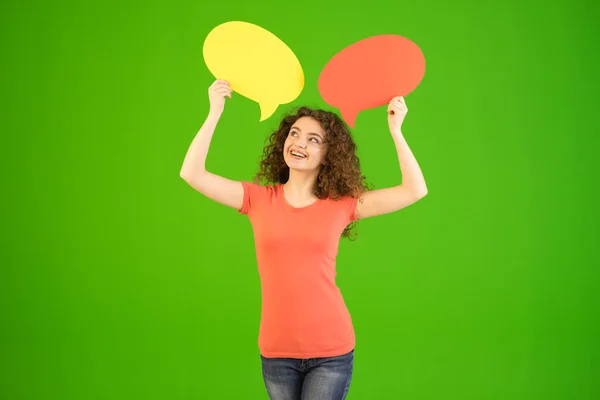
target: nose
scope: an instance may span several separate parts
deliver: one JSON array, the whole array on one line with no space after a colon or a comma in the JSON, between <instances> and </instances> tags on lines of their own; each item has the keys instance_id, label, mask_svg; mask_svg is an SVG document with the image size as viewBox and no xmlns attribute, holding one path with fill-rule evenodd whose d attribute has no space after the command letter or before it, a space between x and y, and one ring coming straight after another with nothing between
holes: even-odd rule
<instances>
[{"instance_id":1,"label":"nose","mask_svg":"<svg viewBox=\"0 0 600 400\"><path fill-rule=\"evenodd\" d=\"M307 139L304 137L298 137L296 141L296 145L301 148L304 148L304 150L307 146Z\"/></svg>"}]
</instances>

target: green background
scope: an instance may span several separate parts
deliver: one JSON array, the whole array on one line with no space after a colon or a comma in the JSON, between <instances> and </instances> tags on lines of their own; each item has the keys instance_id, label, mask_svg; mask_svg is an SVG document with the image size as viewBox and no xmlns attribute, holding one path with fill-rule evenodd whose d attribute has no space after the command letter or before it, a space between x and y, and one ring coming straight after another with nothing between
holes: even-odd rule
<instances>
[{"instance_id":1,"label":"green background","mask_svg":"<svg viewBox=\"0 0 600 400\"><path fill-rule=\"evenodd\" d=\"M2 57L1 91L2 133L2 249L0 287L0 395L1 399L266 399L257 344L260 292L251 227L247 218L198 194L178 176L183 159L208 110L207 88L213 80L202 59L202 41L214 26L230 20L245 20L271 30L291 47L304 67L306 85L300 97L260 124L258 104L239 95L229 100L212 142L207 163L208 170L233 179L252 179L265 139L289 107L304 104L333 109L321 101L316 84L320 70L332 56L347 45L371 35L390 33L406 36L422 47L428 67L421 85L405 99L409 108L403 131L425 174L430 194L401 212L359 222L357 242L341 241L337 279L353 318L357 336L355 372L348 399L599 399L598 204L597 134L599 5L592 1L506 1L493 5L454 1L371 2L363 3L272 2L265 3L220 1L3 2L0 6ZM397 184L402 180L383 107L359 113L354 133L365 175L378 188Z\"/></svg>"}]
</instances>

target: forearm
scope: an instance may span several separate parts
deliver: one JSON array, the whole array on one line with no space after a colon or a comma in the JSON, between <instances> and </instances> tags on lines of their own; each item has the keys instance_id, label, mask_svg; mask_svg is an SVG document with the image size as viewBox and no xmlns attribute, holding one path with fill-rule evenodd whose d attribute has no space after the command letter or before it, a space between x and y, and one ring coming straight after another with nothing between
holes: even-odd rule
<instances>
[{"instance_id":1,"label":"forearm","mask_svg":"<svg viewBox=\"0 0 600 400\"><path fill-rule=\"evenodd\" d=\"M407 189L414 193L417 197L421 197L427 194L427 188L425 180L420 167L415 157L407 143L400 129L391 133L393 138L397 152L402 178L402 184L400 185L403 189Z\"/></svg>"},{"instance_id":2,"label":"forearm","mask_svg":"<svg viewBox=\"0 0 600 400\"><path fill-rule=\"evenodd\" d=\"M220 117L220 115L209 113L209 114L202 126L194 138L187 152L179 175L183 178L190 178L206 171L205 166L207 155L215 129Z\"/></svg>"}]
</instances>

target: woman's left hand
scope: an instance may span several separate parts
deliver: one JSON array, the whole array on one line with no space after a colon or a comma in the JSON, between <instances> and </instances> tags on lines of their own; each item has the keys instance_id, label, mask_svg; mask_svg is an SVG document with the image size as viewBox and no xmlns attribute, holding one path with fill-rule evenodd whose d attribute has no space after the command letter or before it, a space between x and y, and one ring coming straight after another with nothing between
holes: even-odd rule
<instances>
[{"instance_id":1,"label":"woman's left hand","mask_svg":"<svg viewBox=\"0 0 600 400\"><path fill-rule=\"evenodd\" d=\"M388 122L391 133L397 133L401 131L401 126L408 111L406 104L404 100L403 96L397 96L392 99L389 104L387 109L388 117Z\"/></svg>"}]
</instances>

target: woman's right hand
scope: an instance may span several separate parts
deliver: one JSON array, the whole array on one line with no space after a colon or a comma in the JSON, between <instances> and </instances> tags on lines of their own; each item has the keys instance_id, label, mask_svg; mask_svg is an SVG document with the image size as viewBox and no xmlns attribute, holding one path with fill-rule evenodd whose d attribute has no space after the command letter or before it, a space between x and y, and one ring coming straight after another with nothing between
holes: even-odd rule
<instances>
[{"instance_id":1,"label":"woman's right hand","mask_svg":"<svg viewBox=\"0 0 600 400\"><path fill-rule=\"evenodd\" d=\"M229 82L222 80L217 80L209 87L208 94L209 92L210 110L210 114L214 114L219 115L223 112L225 101L225 97L231 98L232 90L229 86Z\"/></svg>"}]
</instances>

